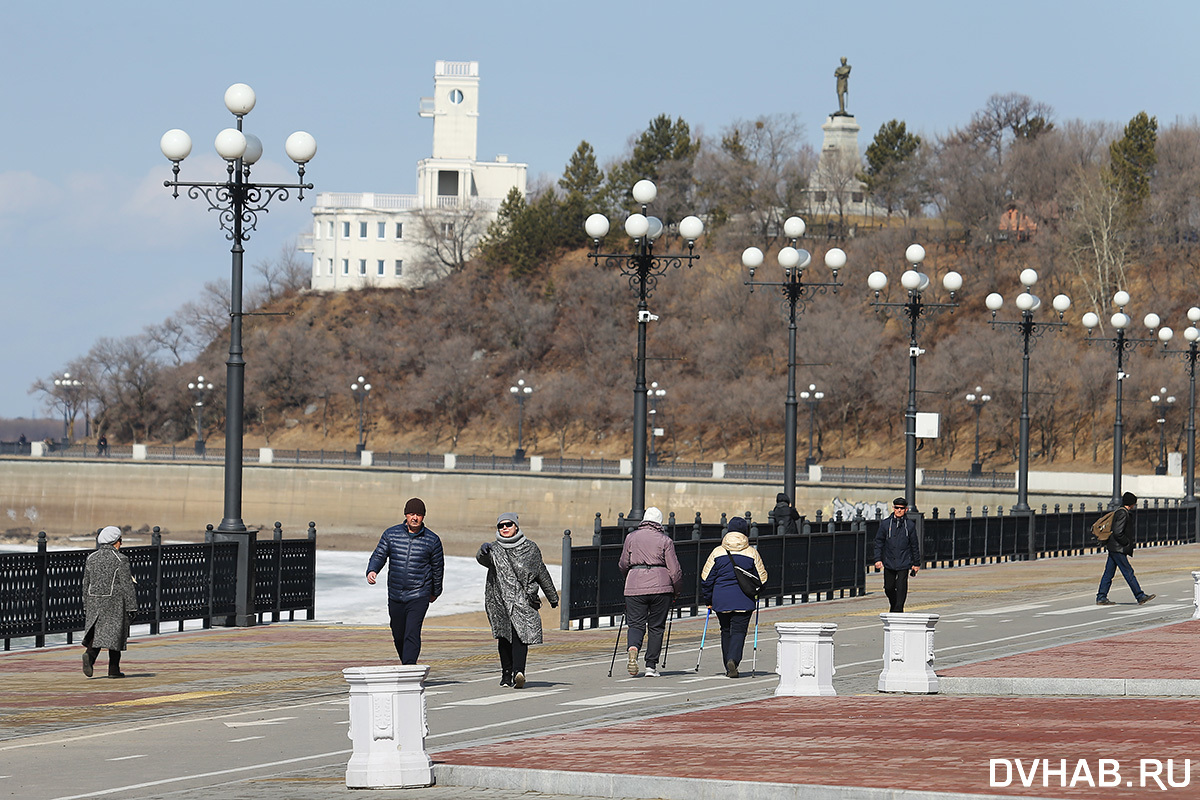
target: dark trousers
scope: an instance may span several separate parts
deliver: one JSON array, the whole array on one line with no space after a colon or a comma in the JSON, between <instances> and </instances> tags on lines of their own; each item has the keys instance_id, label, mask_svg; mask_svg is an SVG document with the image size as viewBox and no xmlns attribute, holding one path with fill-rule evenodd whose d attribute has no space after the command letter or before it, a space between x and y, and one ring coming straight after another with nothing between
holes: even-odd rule
<instances>
[{"instance_id":1,"label":"dark trousers","mask_svg":"<svg viewBox=\"0 0 1200 800\"><path fill-rule=\"evenodd\" d=\"M400 601L389 599L388 604L391 630L396 651L403 665L415 665L419 657L421 646L421 627L430 604L429 597L406 601Z\"/></svg>"},{"instance_id":2,"label":"dark trousers","mask_svg":"<svg viewBox=\"0 0 1200 800\"><path fill-rule=\"evenodd\" d=\"M721 642L723 662L733 661L735 665L739 664L743 656L744 645L749 626L751 615L751 611L733 611L729 612L716 612L721 630Z\"/></svg>"},{"instance_id":3,"label":"dark trousers","mask_svg":"<svg viewBox=\"0 0 1200 800\"><path fill-rule=\"evenodd\" d=\"M631 595L625 597L626 611L626 621L628 629L627 647L642 649L643 639L648 629L648 639L644 660L646 667L655 667L658 662L667 618L671 605L672 595L666 593L649 595Z\"/></svg>"},{"instance_id":4,"label":"dark trousers","mask_svg":"<svg viewBox=\"0 0 1200 800\"><path fill-rule=\"evenodd\" d=\"M518 673L524 673L526 669L528 646L514 635L512 640L501 638L497 640L502 672L507 675Z\"/></svg>"},{"instance_id":5,"label":"dark trousers","mask_svg":"<svg viewBox=\"0 0 1200 800\"><path fill-rule=\"evenodd\" d=\"M120 672L120 664L122 652L121 650L108 649L108 673L114 675ZM101 648L86 647L89 662L94 665L99 655Z\"/></svg>"},{"instance_id":6,"label":"dark trousers","mask_svg":"<svg viewBox=\"0 0 1200 800\"><path fill-rule=\"evenodd\" d=\"M894 570L884 566L884 587L885 593L891 604L890 613L903 613L908 591L908 584L910 569Z\"/></svg>"},{"instance_id":7,"label":"dark trousers","mask_svg":"<svg viewBox=\"0 0 1200 800\"><path fill-rule=\"evenodd\" d=\"M1098 601L1106 599L1117 570L1119 570L1133 593L1136 600L1141 601L1145 595L1135 575L1127 555L1117 552L1109 551L1105 567L1098 590L1097 597Z\"/></svg>"}]
</instances>

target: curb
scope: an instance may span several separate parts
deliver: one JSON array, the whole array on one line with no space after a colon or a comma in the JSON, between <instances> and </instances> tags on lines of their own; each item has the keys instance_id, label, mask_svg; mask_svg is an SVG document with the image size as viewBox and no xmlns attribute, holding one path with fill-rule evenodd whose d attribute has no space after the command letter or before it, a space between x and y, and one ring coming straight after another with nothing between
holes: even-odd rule
<instances>
[{"instance_id":1,"label":"curb","mask_svg":"<svg viewBox=\"0 0 1200 800\"><path fill-rule=\"evenodd\" d=\"M984 677L952 677L938 676L940 694L964 695L1021 696L1063 695L1104 696L1171 696L1200 697L1200 680L1190 679L1032 678Z\"/></svg>"},{"instance_id":2,"label":"curb","mask_svg":"<svg viewBox=\"0 0 1200 800\"><path fill-rule=\"evenodd\" d=\"M437 763L433 768L437 785L520 790L553 794L608 798L657 798L661 800L761 800L764 796L776 800L955 800L963 797L972 800L1012 800L1012 796L864 787L725 780L511 768ZM1046 800L1038 797L1023 797L1023 800Z\"/></svg>"}]
</instances>

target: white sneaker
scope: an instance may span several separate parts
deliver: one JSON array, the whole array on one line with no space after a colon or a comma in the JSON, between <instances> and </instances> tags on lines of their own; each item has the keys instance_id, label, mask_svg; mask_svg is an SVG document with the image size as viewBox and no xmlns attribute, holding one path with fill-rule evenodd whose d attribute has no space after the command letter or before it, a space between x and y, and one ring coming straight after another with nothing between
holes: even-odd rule
<instances>
[{"instance_id":1,"label":"white sneaker","mask_svg":"<svg viewBox=\"0 0 1200 800\"><path fill-rule=\"evenodd\" d=\"M645 670L644 676L650 678L656 677L660 677L660 674L655 667L648 666Z\"/></svg>"}]
</instances>

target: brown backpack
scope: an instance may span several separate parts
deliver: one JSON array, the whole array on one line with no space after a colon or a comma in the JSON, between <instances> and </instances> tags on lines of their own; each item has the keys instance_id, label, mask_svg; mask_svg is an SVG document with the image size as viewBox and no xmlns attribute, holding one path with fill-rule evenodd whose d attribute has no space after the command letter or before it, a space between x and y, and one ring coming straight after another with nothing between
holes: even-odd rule
<instances>
[{"instance_id":1,"label":"brown backpack","mask_svg":"<svg viewBox=\"0 0 1200 800\"><path fill-rule=\"evenodd\" d=\"M1106 544L1111 535L1115 511L1108 512L1103 515L1092 525L1091 532L1092 536L1102 544Z\"/></svg>"}]
</instances>

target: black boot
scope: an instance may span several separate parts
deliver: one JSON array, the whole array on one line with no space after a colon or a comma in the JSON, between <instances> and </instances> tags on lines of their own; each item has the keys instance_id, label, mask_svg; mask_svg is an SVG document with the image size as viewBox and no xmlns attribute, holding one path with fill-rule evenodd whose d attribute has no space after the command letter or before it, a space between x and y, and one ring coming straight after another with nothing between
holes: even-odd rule
<instances>
[{"instance_id":1,"label":"black boot","mask_svg":"<svg viewBox=\"0 0 1200 800\"><path fill-rule=\"evenodd\" d=\"M89 678L93 676L93 671L94 663L99 653L99 648L85 648L82 660L82 666L83 674Z\"/></svg>"},{"instance_id":2,"label":"black boot","mask_svg":"<svg viewBox=\"0 0 1200 800\"><path fill-rule=\"evenodd\" d=\"M125 674L120 671L121 650L109 650L108 677L113 678L124 678Z\"/></svg>"},{"instance_id":3,"label":"black boot","mask_svg":"<svg viewBox=\"0 0 1200 800\"><path fill-rule=\"evenodd\" d=\"M508 671L504 671L499 685L502 686L513 686L513 676L512 672Z\"/></svg>"}]
</instances>

